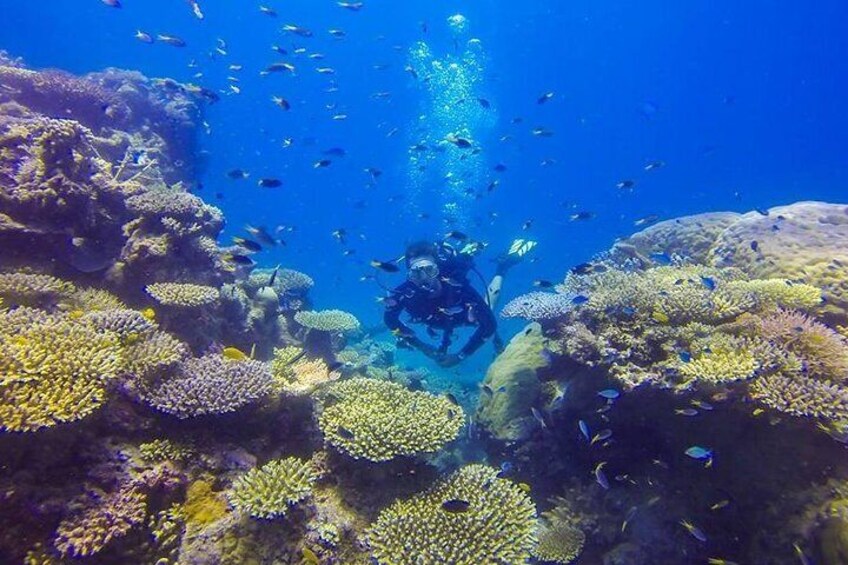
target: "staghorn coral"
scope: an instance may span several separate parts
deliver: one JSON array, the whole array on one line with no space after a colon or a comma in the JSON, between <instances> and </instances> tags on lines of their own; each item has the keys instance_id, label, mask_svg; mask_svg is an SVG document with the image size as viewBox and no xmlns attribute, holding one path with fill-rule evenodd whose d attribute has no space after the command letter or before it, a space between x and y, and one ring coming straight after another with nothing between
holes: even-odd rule
<instances>
[{"instance_id":1,"label":"staghorn coral","mask_svg":"<svg viewBox=\"0 0 848 565\"><path fill-rule=\"evenodd\" d=\"M290 507L307 498L311 493L316 474L310 462L293 457L272 461L260 467L252 469L235 480L229 495L230 502L234 508L255 518L270 519L286 515Z\"/></svg>"},{"instance_id":2,"label":"staghorn coral","mask_svg":"<svg viewBox=\"0 0 848 565\"><path fill-rule=\"evenodd\" d=\"M84 557L93 555L99 552L114 539L124 536L133 528L143 524L146 518L147 498L143 491L135 483L129 483L113 493L107 493L103 499L92 504L80 512L65 519L57 529L57 535L54 545L64 557Z\"/></svg>"},{"instance_id":3,"label":"staghorn coral","mask_svg":"<svg viewBox=\"0 0 848 565\"><path fill-rule=\"evenodd\" d=\"M361 326L358 319L350 313L339 310L325 310L321 311L303 311L297 312L294 316L295 321L299 324L309 329L327 332L348 332L356 330Z\"/></svg>"},{"instance_id":4,"label":"staghorn coral","mask_svg":"<svg viewBox=\"0 0 848 565\"><path fill-rule=\"evenodd\" d=\"M46 302L53 302L62 297L67 296L75 291L75 287L72 283L64 281L50 275L18 272L14 273L0 273L0 295L11 304L38 306Z\"/></svg>"},{"instance_id":5,"label":"staghorn coral","mask_svg":"<svg viewBox=\"0 0 848 565\"><path fill-rule=\"evenodd\" d=\"M526 493L511 481L499 478L497 470L481 465L467 465L428 490L409 499L397 501L383 511L367 533L374 558L380 564L398 565L428 563L449 563L457 565L475 565L483 563L523 563L528 560L535 541L536 520L534 504ZM443 505L449 501L468 504L465 512L452 512Z\"/></svg>"},{"instance_id":6,"label":"staghorn coral","mask_svg":"<svg viewBox=\"0 0 848 565\"><path fill-rule=\"evenodd\" d=\"M778 374L760 378L754 381L748 389L751 397L776 410L798 416L814 417L832 421L848 420L848 388L823 380L817 380L801 375L790 376Z\"/></svg>"},{"instance_id":7,"label":"staghorn coral","mask_svg":"<svg viewBox=\"0 0 848 565\"><path fill-rule=\"evenodd\" d=\"M743 339L723 335L723 339L707 339L708 344L694 349L699 352L688 362L679 364L678 373L686 379L715 384L727 383L751 378L755 376L760 367L757 359L749 344Z\"/></svg>"},{"instance_id":8,"label":"staghorn coral","mask_svg":"<svg viewBox=\"0 0 848 565\"><path fill-rule=\"evenodd\" d=\"M98 409L106 401L106 384L120 373L122 366L122 353L116 335L97 330L93 325L64 316L55 315L20 328L15 333L0 333L0 428L11 431L31 431L81 419Z\"/></svg>"},{"instance_id":9,"label":"staghorn coral","mask_svg":"<svg viewBox=\"0 0 848 565\"><path fill-rule=\"evenodd\" d=\"M280 390L293 378L292 369L292 365L304 355L304 351L301 347L293 346L287 346L280 348L274 348L274 356L271 362L271 368L275 384Z\"/></svg>"},{"instance_id":10,"label":"staghorn coral","mask_svg":"<svg viewBox=\"0 0 848 565\"><path fill-rule=\"evenodd\" d=\"M322 385L339 379L341 375L338 371L330 371L325 361L321 359L304 359L297 361L280 372L275 370L274 377L276 387L282 392L294 395L303 395L310 394Z\"/></svg>"},{"instance_id":11,"label":"staghorn coral","mask_svg":"<svg viewBox=\"0 0 848 565\"><path fill-rule=\"evenodd\" d=\"M195 450L188 446L173 441L167 438L158 438L139 445L139 452L144 460L151 463L172 462L182 462L193 458L196 454Z\"/></svg>"},{"instance_id":12,"label":"staghorn coral","mask_svg":"<svg viewBox=\"0 0 848 565\"><path fill-rule=\"evenodd\" d=\"M220 414L234 411L268 394L272 389L272 376L268 367L265 363L253 360L236 361L227 359L219 354L208 354L202 357L190 359L179 364L175 374L167 377L158 382L142 387L141 396L146 402L157 409L181 418L186 418L209 414Z\"/></svg>"},{"instance_id":13,"label":"staghorn coral","mask_svg":"<svg viewBox=\"0 0 848 565\"><path fill-rule=\"evenodd\" d=\"M377 462L386 461L398 456L437 451L457 436L464 423L464 415L462 409L444 397L438 397L425 392L413 392L396 383L372 379L356 378L331 385L327 397L336 401L325 407L319 418L319 425L326 440L332 445L356 459L362 458Z\"/></svg>"},{"instance_id":14,"label":"staghorn coral","mask_svg":"<svg viewBox=\"0 0 848 565\"><path fill-rule=\"evenodd\" d=\"M187 283L164 282L147 285L146 290L149 295L162 305L186 308L194 308L216 303L219 299L219 291L216 287Z\"/></svg>"},{"instance_id":15,"label":"staghorn coral","mask_svg":"<svg viewBox=\"0 0 848 565\"><path fill-rule=\"evenodd\" d=\"M154 330L157 326L148 320L143 314L134 310L124 309L116 309L112 310L98 310L82 315L81 318L101 330L114 333L124 342L137 338Z\"/></svg>"},{"instance_id":16,"label":"staghorn coral","mask_svg":"<svg viewBox=\"0 0 848 565\"><path fill-rule=\"evenodd\" d=\"M168 369L189 356L189 349L185 344L166 332L155 330L141 334L131 334L125 342L124 353L126 373L138 379L149 380L164 373Z\"/></svg>"}]
</instances>

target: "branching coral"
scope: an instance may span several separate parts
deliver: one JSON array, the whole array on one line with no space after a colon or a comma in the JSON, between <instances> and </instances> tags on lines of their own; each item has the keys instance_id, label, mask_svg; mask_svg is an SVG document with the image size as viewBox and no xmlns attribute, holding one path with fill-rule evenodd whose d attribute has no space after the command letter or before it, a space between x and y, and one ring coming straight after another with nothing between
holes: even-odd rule
<instances>
[{"instance_id":1,"label":"branching coral","mask_svg":"<svg viewBox=\"0 0 848 565\"><path fill-rule=\"evenodd\" d=\"M563 564L571 563L579 556L585 543L585 534L576 526L563 522L558 521L553 524L547 524L541 525L538 534L538 543L533 552L535 557L542 561Z\"/></svg>"},{"instance_id":2,"label":"branching coral","mask_svg":"<svg viewBox=\"0 0 848 565\"><path fill-rule=\"evenodd\" d=\"M293 457L272 461L262 466L251 470L235 480L229 496L231 504L238 510L256 518L270 519L286 515L290 507L307 498L311 493L316 474L310 462Z\"/></svg>"},{"instance_id":3,"label":"branching coral","mask_svg":"<svg viewBox=\"0 0 848 565\"><path fill-rule=\"evenodd\" d=\"M559 294L539 292L532 292L516 298L505 305L501 313L502 318L521 318L529 320L550 320L562 317L572 309L574 295Z\"/></svg>"},{"instance_id":4,"label":"branching coral","mask_svg":"<svg viewBox=\"0 0 848 565\"><path fill-rule=\"evenodd\" d=\"M794 415L820 418L832 421L848 420L848 389L825 380L817 380L801 375L788 376L779 374L763 377L754 381L749 388L750 396L774 409Z\"/></svg>"},{"instance_id":5,"label":"branching coral","mask_svg":"<svg viewBox=\"0 0 848 565\"><path fill-rule=\"evenodd\" d=\"M448 478L441 481L428 491L406 500L399 500L381 512L376 522L369 531L369 540L374 558L379 564L406 565L448 563L459 565L475 565L485 563L523 563L528 560L535 542L536 521L534 504L525 492L509 480L498 478L498 470L481 465L470 465L460 469Z\"/></svg>"},{"instance_id":6,"label":"branching coral","mask_svg":"<svg viewBox=\"0 0 848 565\"><path fill-rule=\"evenodd\" d=\"M118 309L114 310L98 310L82 315L81 319L89 322L101 330L115 333L124 342L135 340L155 329L156 325L147 319L142 313L127 309ZM72 311L71 315L73 316L76 311Z\"/></svg>"},{"instance_id":7,"label":"branching coral","mask_svg":"<svg viewBox=\"0 0 848 565\"><path fill-rule=\"evenodd\" d=\"M321 359L300 359L283 370L274 372L275 385L283 392L295 395L303 395L313 393L320 385L340 379L341 374L337 371L330 371L326 363Z\"/></svg>"},{"instance_id":8,"label":"branching coral","mask_svg":"<svg viewBox=\"0 0 848 565\"><path fill-rule=\"evenodd\" d=\"M183 418L211 414L219 414L233 411L268 394L272 388L272 377L268 366L264 363L253 360L236 361L227 359L219 354L209 354L202 357L190 359L180 364L176 374L142 389L141 394L145 401L159 410Z\"/></svg>"},{"instance_id":9,"label":"branching coral","mask_svg":"<svg viewBox=\"0 0 848 565\"><path fill-rule=\"evenodd\" d=\"M305 327L313 330L331 332L347 332L357 330L360 326L358 319L353 315L347 312L339 310L324 310L322 311L302 311L295 314L294 318L297 323Z\"/></svg>"},{"instance_id":10,"label":"branching coral","mask_svg":"<svg viewBox=\"0 0 848 565\"><path fill-rule=\"evenodd\" d=\"M124 310L128 308L117 296L105 290L97 288L80 288L73 292L60 306L68 310L78 310L86 312L117 310Z\"/></svg>"},{"instance_id":11,"label":"branching coral","mask_svg":"<svg viewBox=\"0 0 848 565\"><path fill-rule=\"evenodd\" d=\"M49 275L18 272L13 273L0 273L0 295L7 300L10 304L39 305L46 301L50 302L73 293L75 289L73 284Z\"/></svg>"},{"instance_id":12,"label":"branching coral","mask_svg":"<svg viewBox=\"0 0 848 565\"><path fill-rule=\"evenodd\" d=\"M196 453L192 448L186 445L180 444L166 438L159 438L143 443L139 447L140 454L144 460L152 463L169 462L181 462L192 458Z\"/></svg>"},{"instance_id":13,"label":"branching coral","mask_svg":"<svg viewBox=\"0 0 848 565\"><path fill-rule=\"evenodd\" d=\"M148 294L161 304L169 306L192 308L203 306L215 303L219 300L219 291L216 287L187 283L163 282L165 283L154 283L147 286L146 290Z\"/></svg>"},{"instance_id":14,"label":"branching coral","mask_svg":"<svg viewBox=\"0 0 848 565\"><path fill-rule=\"evenodd\" d=\"M755 376L760 366L756 357L750 346L745 340L722 335L723 339L716 339L708 340L709 346L700 347L695 357L688 362L680 364L678 371L685 379L714 384L727 383L751 378Z\"/></svg>"},{"instance_id":15,"label":"branching coral","mask_svg":"<svg viewBox=\"0 0 848 565\"><path fill-rule=\"evenodd\" d=\"M805 369L811 377L827 379L837 382L848 382L848 340L835 331L800 312L781 311L762 319L760 329L765 338L777 342L802 360Z\"/></svg>"},{"instance_id":16,"label":"branching coral","mask_svg":"<svg viewBox=\"0 0 848 565\"><path fill-rule=\"evenodd\" d=\"M132 334L125 342L124 352L126 372L135 378L148 380L153 377L162 375L166 369L189 357L189 348L183 343L166 332L156 330L142 334Z\"/></svg>"},{"instance_id":17,"label":"branching coral","mask_svg":"<svg viewBox=\"0 0 848 565\"><path fill-rule=\"evenodd\" d=\"M90 414L102 405L106 397L106 383L117 376L122 368L122 352L116 335L98 330L92 324L73 320L69 317L56 315L21 328L16 333L0 333L0 428L12 431L31 431L65 422L78 420Z\"/></svg>"},{"instance_id":18,"label":"branching coral","mask_svg":"<svg viewBox=\"0 0 848 565\"><path fill-rule=\"evenodd\" d=\"M333 384L327 396L337 402L325 408L319 419L319 424L326 440L335 447L355 458L362 458L374 461L385 461L400 455L409 455L436 451L457 436L464 423L464 415L462 409L444 397L438 397L425 392L413 392L396 383L371 379L357 378Z\"/></svg>"}]
</instances>

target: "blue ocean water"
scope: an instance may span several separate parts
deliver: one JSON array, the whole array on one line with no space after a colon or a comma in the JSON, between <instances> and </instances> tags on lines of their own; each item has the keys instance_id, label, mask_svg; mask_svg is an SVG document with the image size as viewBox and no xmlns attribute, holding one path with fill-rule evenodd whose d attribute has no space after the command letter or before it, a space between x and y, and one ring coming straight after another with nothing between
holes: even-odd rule
<instances>
[{"instance_id":1,"label":"blue ocean water","mask_svg":"<svg viewBox=\"0 0 848 565\"><path fill-rule=\"evenodd\" d=\"M96 0L68 2L6 2L0 22L0 46L35 67L54 67L81 73L113 66L194 83L221 92L222 100L207 109L208 134L202 135L204 169L201 196L225 210L228 236L238 234L245 223L294 227L282 235L288 246L261 257L264 265L281 263L307 271L321 281L313 291L317 303L351 309L369 325L380 322L379 286L359 278L371 272L368 260L397 258L407 242L423 237L438 237L453 226L491 245L479 262L485 275L493 269L488 261L518 236L538 240L535 263L516 269L504 288L505 299L525 291L536 278L559 280L568 266L579 263L633 231L636 219L653 214L663 218L714 210L744 211L802 200L839 200L846 195L848 114L842 110L848 86L842 67L848 43L841 25L848 9L841 1L822 1L809 6L767 2L500 2L402 2L371 0L359 11L344 10L331 1L294 0L272 3L279 17L268 17L253 3L200 2L206 18L197 20L189 3L178 0L123 1L119 10ZM482 150L472 177L461 185L483 197L461 199L462 219L450 226L455 215L444 209L447 167L413 179L409 147L426 137L433 93L404 70L418 41L425 43L433 59L461 63L468 40L480 39L470 96L490 101L489 117L475 120L480 132L471 131ZM139 42L135 30L178 35L188 43L185 48ZM259 76L262 70L279 59L292 61L297 72ZM326 169L313 169L313 163L335 146L347 152ZM345 227L354 255L346 257L331 231ZM457 36L446 20L456 13L467 17L466 29ZM280 31L287 22L311 29L313 37L302 37ZM281 189L259 189L255 183L259 177L280 177ZM235 167L250 172L250 179L232 182L224 174ZM597 215L593 220L571 222L568 215L581 209ZM271 102L271 96L284 96L293 106L286 113ZM237 76L240 94L229 93L227 76ZM624 178L636 181L632 191L615 188ZM553 131L553 137L533 137L535 126ZM383 172L371 188L367 166ZM663 168L645 172L646 163L663 160ZM555 93L549 103L536 104L544 92ZM288 58L273 52L272 44L288 49ZM334 28L346 32L341 40L327 33ZM318 74L317 67L332 67L334 75ZM498 162L508 166L501 174L491 170ZM492 192L485 190L495 177L501 182ZM326 59L308 59L316 51Z\"/></svg>"}]
</instances>

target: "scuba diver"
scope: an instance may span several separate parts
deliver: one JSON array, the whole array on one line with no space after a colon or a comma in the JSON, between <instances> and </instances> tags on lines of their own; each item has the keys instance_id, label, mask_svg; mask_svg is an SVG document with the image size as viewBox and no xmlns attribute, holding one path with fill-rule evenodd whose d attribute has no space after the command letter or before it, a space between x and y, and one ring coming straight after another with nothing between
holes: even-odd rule
<instances>
[{"instance_id":1,"label":"scuba diver","mask_svg":"<svg viewBox=\"0 0 848 565\"><path fill-rule=\"evenodd\" d=\"M492 308L499 292L503 276L510 267L518 263L523 255L535 246L535 242L516 240L508 253L499 259L496 275L488 286L485 297L475 290L468 279L468 273L472 271L480 277L473 264L473 250L457 252L449 243L418 242L409 245L404 256L408 279L391 291L384 301L385 308L384 322L397 338L399 347L417 349L444 367L455 366L480 348L493 335L496 352L501 353L503 344L496 332L497 324ZM438 338L437 330L443 331L439 347L434 346L420 339L412 329L401 321L401 316L405 311L412 322L425 324L429 337ZM475 327L473 334L457 353L449 353L453 331L458 327Z\"/></svg>"}]
</instances>

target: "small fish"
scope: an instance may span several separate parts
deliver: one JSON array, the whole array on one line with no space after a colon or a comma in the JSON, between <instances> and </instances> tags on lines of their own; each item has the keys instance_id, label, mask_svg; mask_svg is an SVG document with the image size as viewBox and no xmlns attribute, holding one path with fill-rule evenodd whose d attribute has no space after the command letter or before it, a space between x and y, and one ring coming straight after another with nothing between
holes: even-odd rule
<instances>
[{"instance_id":1,"label":"small fish","mask_svg":"<svg viewBox=\"0 0 848 565\"><path fill-rule=\"evenodd\" d=\"M581 433L588 442L590 439L590 432L588 424L583 420L578 420L578 427Z\"/></svg>"},{"instance_id":2,"label":"small fish","mask_svg":"<svg viewBox=\"0 0 848 565\"><path fill-rule=\"evenodd\" d=\"M589 301L589 297L585 296L587 295L577 295L571 299L571 304L576 305L581 305L586 303Z\"/></svg>"},{"instance_id":3,"label":"small fish","mask_svg":"<svg viewBox=\"0 0 848 565\"><path fill-rule=\"evenodd\" d=\"M608 463L604 461L597 464L593 472L595 477L596 481L603 489L608 490L610 485L606 476L603 471L603 467Z\"/></svg>"},{"instance_id":4,"label":"small fish","mask_svg":"<svg viewBox=\"0 0 848 565\"><path fill-rule=\"evenodd\" d=\"M287 72L294 73L296 69L294 65L286 62L276 62L268 66L262 73L262 74L266 75L272 73L283 72L283 71Z\"/></svg>"},{"instance_id":5,"label":"small fish","mask_svg":"<svg viewBox=\"0 0 848 565\"><path fill-rule=\"evenodd\" d=\"M698 460L711 460L713 456L713 452L709 449L701 446L692 446L687 448L684 453L689 457Z\"/></svg>"},{"instance_id":6,"label":"small fish","mask_svg":"<svg viewBox=\"0 0 848 565\"><path fill-rule=\"evenodd\" d=\"M122 6L120 0L101 0L103 4L110 7L117 8L121 8Z\"/></svg>"},{"instance_id":7,"label":"small fish","mask_svg":"<svg viewBox=\"0 0 848 565\"><path fill-rule=\"evenodd\" d=\"M690 362L692 358L691 353L682 350L678 352L678 356L681 362L685 363L689 363Z\"/></svg>"},{"instance_id":8,"label":"small fish","mask_svg":"<svg viewBox=\"0 0 848 565\"><path fill-rule=\"evenodd\" d=\"M672 262L672 257L668 254L664 252L660 252L656 253L652 253L649 258L654 262L658 264L663 266L668 265Z\"/></svg>"},{"instance_id":9,"label":"small fish","mask_svg":"<svg viewBox=\"0 0 848 565\"><path fill-rule=\"evenodd\" d=\"M277 276L281 265L277 265L270 276L268 281L265 286L273 288Z\"/></svg>"},{"instance_id":10,"label":"small fish","mask_svg":"<svg viewBox=\"0 0 848 565\"><path fill-rule=\"evenodd\" d=\"M500 466L500 471L498 475L501 477L505 477L511 475L514 470L514 464L508 461L503 461Z\"/></svg>"},{"instance_id":11,"label":"small fish","mask_svg":"<svg viewBox=\"0 0 848 565\"><path fill-rule=\"evenodd\" d=\"M554 136L554 132L543 127L537 127L530 131L534 136L539 137L544 137L546 138Z\"/></svg>"},{"instance_id":12,"label":"small fish","mask_svg":"<svg viewBox=\"0 0 848 565\"><path fill-rule=\"evenodd\" d=\"M361 10L364 6L364 2L354 2L340 1L336 3L339 7L353 11L357 11Z\"/></svg>"},{"instance_id":13,"label":"small fish","mask_svg":"<svg viewBox=\"0 0 848 565\"><path fill-rule=\"evenodd\" d=\"M589 220L595 217L594 213L587 211L580 211L575 213L574 213L569 216L570 221L582 221Z\"/></svg>"},{"instance_id":14,"label":"small fish","mask_svg":"<svg viewBox=\"0 0 848 565\"><path fill-rule=\"evenodd\" d=\"M459 148L463 149L467 149L473 147L473 143L469 140L465 138L459 137L453 134L450 134L445 137L445 141L449 142Z\"/></svg>"},{"instance_id":15,"label":"small fish","mask_svg":"<svg viewBox=\"0 0 848 565\"><path fill-rule=\"evenodd\" d=\"M797 543L793 543L793 547L802 565L812 565L813 561L806 555L802 549Z\"/></svg>"},{"instance_id":16,"label":"small fish","mask_svg":"<svg viewBox=\"0 0 848 565\"><path fill-rule=\"evenodd\" d=\"M141 41L141 42L149 44L154 43L154 38L150 34L145 32L141 30L137 30L134 36L137 40Z\"/></svg>"},{"instance_id":17,"label":"small fish","mask_svg":"<svg viewBox=\"0 0 848 565\"><path fill-rule=\"evenodd\" d=\"M227 171L226 176L233 180L240 180L245 179L249 177L249 173L243 170L239 169L234 169Z\"/></svg>"},{"instance_id":18,"label":"small fish","mask_svg":"<svg viewBox=\"0 0 848 565\"><path fill-rule=\"evenodd\" d=\"M272 45L271 49L279 54L284 56L288 54L288 51L284 48L278 45Z\"/></svg>"},{"instance_id":19,"label":"small fish","mask_svg":"<svg viewBox=\"0 0 848 565\"><path fill-rule=\"evenodd\" d=\"M320 565L320 561L318 557L315 552L310 549L304 546L301 551L304 562L308 565Z\"/></svg>"},{"instance_id":20,"label":"small fish","mask_svg":"<svg viewBox=\"0 0 848 565\"><path fill-rule=\"evenodd\" d=\"M281 240L277 240L270 235L265 227L263 226L254 227L246 224L245 230L260 242L269 246L275 246L279 243L286 244Z\"/></svg>"},{"instance_id":21,"label":"small fish","mask_svg":"<svg viewBox=\"0 0 848 565\"><path fill-rule=\"evenodd\" d=\"M329 159L322 159L315 161L313 164L313 168L316 169L329 167L332 163L333 162Z\"/></svg>"},{"instance_id":22,"label":"small fish","mask_svg":"<svg viewBox=\"0 0 848 565\"><path fill-rule=\"evenodd\" d=\"M544 104L550 100L554 97L554 92L550 91L544 93L537 98L537 104L542 105L540 104Z\"/></svg>"},{"instance_id":23,"label":"small fish","mask_svg":"<svg viewBox=\"0 0 848 565\"><path fill-rule=\"evenodd\" d=\"M710 506L710 510L712 511L716 511L721 509L724 508L730 504L730 500L726 499L724 499Z\"/></svg>"},{"instance_id":24,"label":"small fish","mask_svg":"<svg viewBox=\"0 0 848 565\"><path fill-rule=\"evenodd\" d=\"M707 411L712 411L714 408L710 403L697 399L690 400L690 404L695 407Z\"/></svg>"},{"instance_id":25,"label":"small fish","mask_svg":"<svg viewBox=\"0 0 848 565\"><path fill-rule=\"evenodd\" d=\"M330 29L329 28L328 33L335 38L338 39L344 38L346 36L346 32L340 29Z\"/></svg>"},{"instance_id":26,"label":"small fish","mask_svg":"<svg viewBox=\"0 0 848 565\"><path fill-rule=\"evenodd\" d=\"M700 276L700 280L704 287L711 291L715 290L716 286L716 282L714 278L705 276Z\"/></svg>"},{"instance_id":27,"label":"small fish","mask_svg":"<svg viewBox=\"0 0 848 565\"><path fill-rule=\"evenodd\" d=\"M622 523L621 531L623 534L629 524L635 516L638 511L638 507L633 505L628 511Z\"/></svg>"},{"instance_id":28,"label":"small fish","mask_svg":"<svg viewBox=\"0 0 848 565\"><path fill-rule=\"evenodd\" d=\"M550 288L554 286L554 283L550 281L543 279L536 279L532 283L534 287L543 288Z\"/></svg>"},{"instance_id":29,"label":"small fish","mask_svg":"<svg viewBox=\"0 0 848 565\"><path fill-rule=\"evenodd\" d=\"M659 160L654 160L656 161L651 161L645 165L644 170L646 171L650 171L658 169L664 166L665 164L663 161Z\"/></svg>"},{"instance_id":30,"label":"small fish","mask_svg":"<svg viewBox=\"0 0 848 565\"><path fill-rule=\"evenodd\" d=\"M481 390L484 395L489 397L493 396L493 392L492 388L488 385L484 383L481 387Z\"/></svg>"},{"instance_id":31,"label":"small fish","mask_svg":"<svg viewBox=\"0 0 848 565\"><path fill-rule=\"evenodd\" d=\"M252 240L246 238L240 237L233 237L233 243L251 252L259 252L263 250L260 244Z\"/></svg>"},{"instance_id":32,"label":"small fish","mask_svg":"<svg viewBox=\"0 0 848 565\"><path fill-rule=\"evenodd\" d=\"M766 217L770 215L770 213L768 209L760 208L756 208L755 211L761 215Z\"/></svg>"},{"instance_id":33,"label":"small fish","mask_svg":"<svg viewBox=\"0 0 848 565\"><path fill-rule=\"evenodd\" d=\"M463 232L454 230L449 232L445 235L445 239L453 239L459 241L466 241L469 237Z\"/></svg>"},{"instance_id":34,"label":"small fish","mask_svg":"<svg viewBox=\"0 0 848 565\"><path fill-rule=\"evenodd\" d=\"M463 513L468 511L470 507L470 503L468 501L460 499L451 499L443 502L441 506L444 511L455 514L458 513Z\"/></svg>"},{"instance_id":35,"label":"small fish","mask_svg":"<svg viewBox=\"0 0 848 565\"><path fill-rule=\"evenodd\" d=\"M459 406L459 403L455 396L451 393L447 393L446 395L445 393L445 398L454 405Z\"/></svg>"},{"instance_id":36,"label":"small fish","mask_svg":"<svg viewBox=\"0 0 848 565\"><path fill-rule=\"evenodd\" d=\"M230 262L238 265L245 266L253 266L255 263L249 256L240 254L227 253L222 257L224 261Z\"/></svg>"},{"instance_id":37,"label":"small fish","mask_svg":"<svg viewBox=\"0 0 848 565\"><path fill-rule=\"evenodd\" d=\"M259 11L264 14L270 17L276 18L278 14L275 10L271 8L266 6L260 5L259 7Z\"/></svg>"},{"instance_id":38,"label":"small fish","mask_svg":"<svg viewBox=\"0 0 848 565\"><path fill-rule=\"evenodd\" d=\"M588 262L577 265L571 269L571 273L578 275L585 275L590 274L595 272L596 265Z\"/></svg>"},{"instance_id":39,"label":"small fish","mask_svg":"<svg viewBox=\"0 0 848 565\"><path fill-rule=\"evenodd\" d=\"M524 231L525 231L529 230L532 226L533 221L531 220L526 220L522 225L521 229Z\"/></svg>"},{"instance_id":40,"label":"small fish","mask_svg":"<svg viewBox=\"0 0 848 565\"><path fill-rule=\"evenodd\" d=\"M491 107L491 103L487 99L483 98L478 98L477 100L481 107L485 109L489 109Z\"/></svg>"},{"instance_id":41,"label":"small fish","mask_svg":"<svg viewBox=\"0 0 848 565\"><path fill-rule=\"evenodd\" d=\"M721 558L716 558L712 557L708 559L708 565L738 565L738 563L733 561L728 560Z\"/></svg>"},{"instance_id":42,"label":"small fish","mask_svg":"<svg viewBox=\"0 0 848 565\"><path fill-rule=\"evenodd\" d=\"M287 24L282 27L282 31L294 34L303 37L313 37L313 32L307 28L302 27L292 24Z\"/></svg>"},{"instance_id":43,"label":"small fish","mask_svg":"<svg viewBox=\"0 0 848 565\"><path fill-rule=\"evenodd\" d=\"M702 530L690 522L684 519L679 522L694 538L702 542L707 542L707 537Z\"/></svg>"},{"instance_id":44,"label":"small fish","mask_svg":"<svg viewBox=\"0 0 848 565\"><path fill-rule=\"evenodd\" d=\"M595 434L590 441L590 445L593 445L598 442L602 442L610 438L613 434L612 430L608 429L604 429Z\"/></svg>"},{"instance_id":45,"label":"small fish","mask_svg":"<svg viewBox=\"0 0 848 565\"><path fill-rule=\"evenodd\" d=\"M369 265L374 268L379 269L385 272L391 273L395 273L399 271L399 267L395 264L391 262L387 262L376 260L372 260Z\"/></svg>"},{"instance_id":46,"label":"small fish","mask_svg":"<svg viewBox=\"0 0 848 565\"><path fill-rule=\"evenodd\" d=\"M364 169L364 173L365 172L371 176L373 180L375 180L380 177L383 173L380 169L373 167L367 167Z\"/></svg>"},{"instance_id":47,"label":"small fish","mask_svg":"<svg viewBox=\"0 0 848 565\"><path fill-rule=\"evenodd\" d=\"M342 426L338 426L337 431L338 435L343 439L348 440L354 440L355 436L354 432Z\"/></svg>"},{"instance_id":48,"label":"small fish","mask_svg":"<svg viewBox=\"0 0 848 565\"><path fill-rule=\"evenodd\" d=\"M533 417L540 425L542 429L547 429L547 425L541 412L535 407L531 407L531 413Z\"/></svg>"},{"instance_id":49,"label":"small fish","mask_svg":"<svg viewBox=\"0 0 848 565\"><path fill-rule=\"evenodd\" d=\"M329 67L319 67L315 70L320 74L330 75L335 74L335 70L333 68Z\"/></svg>"},{"instance_id":50,"label":"small fish","mask_svg":"<svg viewBox=\"0 0 848 565\"><path fill-rule=\"evenodd\" d=\"M531 492L532 488L528 483L523 482L517 484L518 488L522 490L524 492L528 494Z\"/></svg>"},{"instance_id":51,"label":"small fish","mask_svg":"<svg viewBox=\"0 0 848 565\"><path fill-rule=\"evenodd\" d=\"M660 217L654 214L649 215L645 216L634 221L634 226L643 226L650 225L657 222Z\"/></svg>"},{"instance_id":52,"label":"small fish","mask_svg":"<svg viewBox=\"0 0 848 565\"><path fill-rule=\"evenodd\" d=\"M171 46L178 47L184 47L188 44L181 38L175 35L159 34L156 39L161 42Z\"/></svg>"},{"instance_id":53,"label":"small fish","mask_svg":"<svg viewBox=\"0 0 848 565\"><path fill-rule=\"evenodd\" d=\"M757 252L759 251L759 246L758 241L754 240L753 239L750 243L750 247L752 251Z\"/></svg>"},{"instance_id":54,"label":"small fish","mask_svg":"<svg viewBox=\"0 0 848 565\"><path fill-rule=\"evenodd\" d=\"M603 398L610 400L614 400L620 397L620 391L613 389L605 389L598 392L597 395Z\"/></svg>"},{"instance_id":55,"label":"small fish","mask_svg":"<svg viewBox=\"0 0 848 565\"><path fill-rule=\"evenodd\" d=\"M277 188L283 185L281 180L274 178L263 178L258 181L258 186L262 188Z\"/></svg>"},{"instance_id":56,"label":"small fish","mask_svg":"<svg viewBox=\"0 0 848 565\"><path fill-rule=\"evenodd\" d=\"M502 163L497 163L493 168L494 171L499 173L504 172L508 169L506 165Z\"/></svg>"},{"instance_id":57,"label":"small fish","mask_svg":"<svg viewBox=\"0 0 848 565\"><path fill-rule=\"evenodd\" d=\"M656 310L652 312L651 318L656 322L661 324L665 324L669 323L670 319L667 314L659 310Z\"/></svg>"},{"instance_id":58,"label":"small fish","mask_svg":"<svg viewBox=\"0 0 848 565\"><path fill-rule=\"evenodd\" d=\"M238 349L234 347L227 347L223 349L222 354L224 358L229 360L236 361L244 361L249 359L248 355Z\"/></svg>"},{"instance_id":59,"label":"small fish","mask_svg":"<svg viewBox=\"0 0 848 565\"><path fill-rule=\"evenodd\" d=\"M615 186L620 190L629 190L635 187L635 181L628 179L620 181Z\"/></svg>"},{"instance_id":60,"label":"small fish","mask_svg":"<svg viewBox=\"0 0 848 565\"><path fill-rule=\"evenodd\" d=\"M153 322L151 321L155 321L156 315L155 311L152 307L147 307L140 311L141 315L147 320Z\"/></svg>"},{"instance_id":61,"label":"small fish","mask_svg":"<svg viewBox=\"0 0 848 565\"><path fill-rule=\"evenodd\" d=\"M681 409L675 409L675 414L680 415L691 417L695 416L699 414L698 410L691 408L683 408Z\"/></svg>"},{"instance_id":62,"label":"small fish","mask_svg":"<svg viewBox=\"0 0 848 565\"><path fill-rule=\"evenodd\" d=\"M273 96L271 99L274 104L280 108L286 111L290 110L291 106L289 102L285 99L281 97L277 96Z\"/></svg>"}]
</instances>

